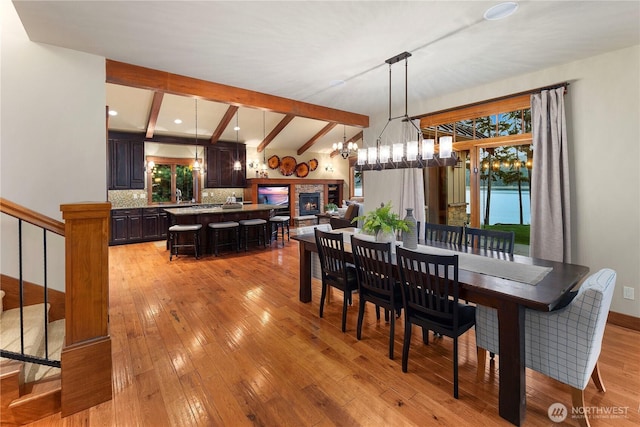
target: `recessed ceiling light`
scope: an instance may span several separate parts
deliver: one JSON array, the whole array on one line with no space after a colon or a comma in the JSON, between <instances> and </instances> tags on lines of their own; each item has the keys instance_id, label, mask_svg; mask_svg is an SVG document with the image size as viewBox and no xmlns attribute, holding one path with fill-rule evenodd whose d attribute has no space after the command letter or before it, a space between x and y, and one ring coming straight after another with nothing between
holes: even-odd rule
<instances>
[{"instance_id":1,"label":"recessed ceiling light","mask_svg":"<svg viewBox=\"0 0 640 427\"><path fill-rule=\"evenodd\" d=\"M519 6L517 2L505 2L498 4L491 7L485 11L484 16L484 20L499 20L507 17L513 14L517 10Z\"/></svg>"},{"instance_id":2,"label":"recessed ceiling light","mask_svg":"<svg viewBox=\"0 0 640 427\"><path fill-rule=\"evenodd\" d=\"M181 124L182 122L182 120L178 118L174 120L174 123L177 124Z\"/></svg>"},{"instance_id":3,"label":"recessed ceiling light","mask_svg":"<svg viewBox=\"0 0 640 427\"><path fill-rule=\"evenodd\" d=\"M115 110L109 110L109 113L107 113L111 116L117 116L118 114L119 113Z\"/></svg>"}]
</instances>

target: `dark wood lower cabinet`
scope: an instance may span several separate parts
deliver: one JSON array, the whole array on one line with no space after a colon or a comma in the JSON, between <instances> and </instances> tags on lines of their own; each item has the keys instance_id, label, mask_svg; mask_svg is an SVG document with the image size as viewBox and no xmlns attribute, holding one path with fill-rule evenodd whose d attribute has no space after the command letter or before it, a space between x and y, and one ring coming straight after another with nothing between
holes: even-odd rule
<instances>
[{"instance_id":1,"label":"dark wood lower cabinet","mask_svg":"<svg viewBox=\"0 0 640 427\"><path fill-rule=\"evenodd\" d=\"M165 239L167 238L168 224L169 219L168 218L168 214L162 210L159 214L159 221L158 225L159 235L160 238Z\"/></svg>"},{"instance_id":2,"label":"dark wood lower cabinet","mask_svg":"<svg viewBox=\"0 0 640 427\"><path fill-rule=\"evenodd\" d=\"M111 238L110 244L116 244L127 243L129 238L128 227L128 220L127 216L112 216L111 221Z\"/></svg>"},{"instance_id":3,"label":"dark wood lower cabinet","mask_svg":"<svg viewBox=\"0 0 640 427\"><path fill-rule=\"evenodd\" d=\"M159 222L160 222L158 210L157 208L142 208L142 224L143 226L142 233L145 239L149 238L150 239L159 237Z\"/></svg>"},{"instance_id":4,"label":"dark wood lower cabinet","mask_svg":"<svg viewBox=\"0 0 640 427\"><path fill-rule=\"evenodd\" d=\"M111 210L111 232L110 245L115 245L167 239L168 218L166 213L162 208L149 208L117 209Z\"/></svg>"}]
</instances>

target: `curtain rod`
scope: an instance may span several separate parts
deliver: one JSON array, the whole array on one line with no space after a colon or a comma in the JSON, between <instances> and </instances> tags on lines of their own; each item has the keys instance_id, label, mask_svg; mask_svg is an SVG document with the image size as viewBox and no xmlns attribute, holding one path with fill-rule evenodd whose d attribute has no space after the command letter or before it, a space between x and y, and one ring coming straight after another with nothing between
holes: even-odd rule
<instances>
[{"instance_id":1,"label":"curtain rod","mask_svg":"<svg viewBox=\"0 0 640 427\"><path fill-rule=\"evenodd\" d=\"M456 110L475 106L487 103L499 101L524 95L538 93L544 90L549 90L564 87L565 89L564 93L566 94L567 88L570 84L569 82L563 82L551 85L528 90L512 94L481 101L476 102L464 105L446 109L418 115L412 116L409 118L412 120L418 119L432 115L444 113Z\"/></svg>"}]
</instances>

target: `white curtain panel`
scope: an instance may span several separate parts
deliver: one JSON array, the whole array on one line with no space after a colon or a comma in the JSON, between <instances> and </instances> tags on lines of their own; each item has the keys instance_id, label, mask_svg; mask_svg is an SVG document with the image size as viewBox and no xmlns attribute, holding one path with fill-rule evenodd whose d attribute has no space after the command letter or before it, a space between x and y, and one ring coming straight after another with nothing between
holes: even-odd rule
<instances>
[{"instance_id":1,"label":"white curtain panel","mask_svg":"<svg viewBox=\"0 0 640 427\"><path fill-rule=\"evenodd\" d=\"M424 227L425 221L425 205L424 184L423 169L404 169L402 177L403 179L399 209L400 217L405 218L407 208L413 208L413 213L416 220Z\"/></svg>"},{"instance_id":2,"label":"white curtain panel","mask_svg":"<svg viewBox=\"0 0 640 427\"><path fill-rule=\"evenodd\" d=\"M571 262L571 242L568 144L565 118L564 97L565 86L550 90L545 90L531 96L531 112L534 160L531 187L531 217L530 256L561 262Z\"/></svg>"}]
</instances>

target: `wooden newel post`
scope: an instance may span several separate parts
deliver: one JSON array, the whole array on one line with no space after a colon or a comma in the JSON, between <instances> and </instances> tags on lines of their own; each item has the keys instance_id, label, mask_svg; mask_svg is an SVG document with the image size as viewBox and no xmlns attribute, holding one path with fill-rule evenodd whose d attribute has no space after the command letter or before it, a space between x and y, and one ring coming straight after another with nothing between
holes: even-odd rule
<instances>
[{"instance_id":1,"label":"wooden newel post","mask_svg":"<svg viewBox=\"0 0 640 427\"><path fill-rule=\"evenodd\" d=\"M65 314L66 324L64 345L61 356L62 374L62 392L61 413L63 417L112 399L112 372L111 341L108 324L109 290L108 248L111 204L107 202L99 203L81 203L60 205L65 225Z\"/></svg>"}]
</instances>

